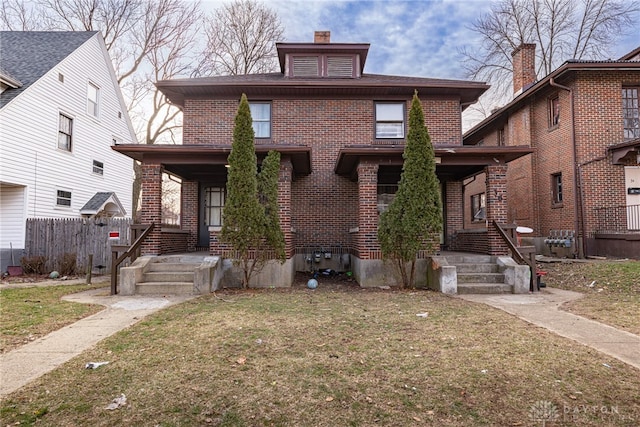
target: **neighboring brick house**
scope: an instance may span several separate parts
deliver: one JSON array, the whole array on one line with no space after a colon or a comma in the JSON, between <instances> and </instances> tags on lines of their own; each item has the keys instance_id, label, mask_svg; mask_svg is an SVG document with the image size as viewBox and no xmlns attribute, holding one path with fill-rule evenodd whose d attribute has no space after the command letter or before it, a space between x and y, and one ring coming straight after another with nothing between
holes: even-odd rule
<instances>
[{"instance_id":1,"label":"neighboring brick house","mask_svg":"<svg viewBox=\"0 0 640 427\"><path fill-rule=\"evenodd\" d=\"M535 73L535 44L524 44L513 53L513 77L514 99L464 134L464 145L493 146L530 145L534 151L532 155L517 160L510 164L508 175L508 220L533 229L533 239L539 252L578 257L594 255L637 258L640 254L640 124L638 103L640 88L640 47L617 60L587 61L567 61L546 77L537 81ZM478 205L477 201L485 192L482 175L465 185L465 224L470 227L479 222L473 218L472 207ZM561 244L568 239L571 245Z\"/></svg>"},{"instance_id":2,"label":"neighboring brick house","mask_svg":"<svg viewBox=\"0 0 640 427\"><path fill-rule=\"evenodd\" d=\"M414 90L418 92L436 155L438 177L442 185L444 228L442 249L463 249L474 242L457 239L462 228L462 182L466 177L483 171L488 172L487 184L494 196L487 201L487 217L503 223L506 218L505 174L508 162L531 152L528 147L462 147L461 111L478 99L489 86L477 82L368 74L363 72L370 44L330 43L328 32L316 32L314 43L277 43L281 71L276 73L159 81L156 86L184 113L183 145L120 145L113 148L142 162L143 182L142 223L161 222L161 172L168 172L182 178L181 230L169 234L167 229L154 231L142 250L146 254L159 254L186 249L191 252L205 247L211 254L225 256L225 249L218 240L225 190L227 158L231 148L234 120L241 95L245 93L250 101L259 162L271 148L281 152L280 190L280 218L286 241L287 262L280 269L279 284L290 285L295 271L308 271L311 262L316 267L351 270L362 287L394 282L384 265L377 240L378 215L395 193L400 176L409 109ZM495 254L506 254L506 247L493 228L474 243L479 251Z\"/></svg>"}]
</instances>

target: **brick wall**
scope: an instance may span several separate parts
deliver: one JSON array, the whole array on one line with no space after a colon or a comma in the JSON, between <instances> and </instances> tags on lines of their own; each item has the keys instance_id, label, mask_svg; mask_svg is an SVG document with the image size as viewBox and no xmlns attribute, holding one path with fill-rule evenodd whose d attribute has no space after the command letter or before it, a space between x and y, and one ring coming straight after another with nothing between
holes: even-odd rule
<instances>
[{"instance_id":1,"label":"brick wall","mask_svg":"<svg viewBox=\"0 0 640 427\"><path fill-rule=\"evenodd\" d=\"M302 145L311 147L312 174L305 176L293 176L289 185L285 179L291 172L286 166L281 171L281 221L287 244L287 253L291 254L296 247L337 247L353 248L355 243L349 230L371 221L377 223L377 210L374 202L372 211L366 214L372 217L358 221L359 185L347 178L335 174L334 170L340 149L345 146L398 143L398 141L375 141L375 105L373 99L273 99L272 104L272 134L269 140L256 140L256 144L265 143ZM239 100L186 100L184 108L184 144L231 144L235 116ZM425 96L422 102L425 119L433 144L461 144L461 118L458 99L445 97L440 99ZM373 235L371 231L366 239L359 241L371 251L377 250L367 240ZM216 238L216 233L212 233L212 250L222 250ZM407 119L411 99L406 99ZM286 231L293 229L295 233Z\"/></svg>"},{"instance_id":2,"label":"brick wall","mask_svg":"<svg viewBox=\"0 0 640 427\"><path fill-rule=\"evenodd\" d=\"M198 198L198 182L183 180L181 188L181 228L189 232L187 243L187 251L193 251L196 249L198 238L199 211Z\"/></svg>"}]
</instances>

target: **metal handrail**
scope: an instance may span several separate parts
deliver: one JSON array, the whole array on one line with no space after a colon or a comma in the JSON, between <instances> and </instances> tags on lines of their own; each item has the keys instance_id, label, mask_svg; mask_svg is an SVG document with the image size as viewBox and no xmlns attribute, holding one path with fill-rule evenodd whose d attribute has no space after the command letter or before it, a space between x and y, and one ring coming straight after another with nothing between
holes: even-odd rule
<instances>
[{"instance_id":1,"label":"metal handrail","mask_svg":"<svg viewBox=\"0 0 640 427\"><path fill-rule=\"evenodd\" d=\"M112 250L111 282L111 295L117 295L117 285L118 267L125 259L136 255L137 250L156 225L152 222L142 233L129 248L118 257L119 250L128 247L125 245L112 245Z\"/></svg>"}]
</instances>

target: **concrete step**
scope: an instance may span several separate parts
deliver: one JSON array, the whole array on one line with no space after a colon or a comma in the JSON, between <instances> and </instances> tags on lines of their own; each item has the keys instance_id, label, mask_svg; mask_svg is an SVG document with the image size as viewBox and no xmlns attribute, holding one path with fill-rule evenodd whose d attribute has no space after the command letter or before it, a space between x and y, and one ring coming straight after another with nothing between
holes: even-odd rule
<instances>
[{"instance_id":1,"label":"concrete step","mask_svg":"<svg viewBox=\"0 0 640 427\"><path fill-rule=\"evenodd\" d=\"M174 282L170 283L164 282L141 282L136 285L136 293L140 295L164 295L168 294L175 295L187 295L193 293L193 282Z\"/></svg>"},{"instance_id":2,"label":"concrete step","mask_svg":"<svg viewBox=\"0 0 640 427\"><path fill-rule=\"evenodd\" d=\"M155 271L147 272L143 274L143 282L167 282L171 283L176 282L189 282L193 283L194 278L194 274L193 270L181 272L182 271L175 271Z\"/></svg>"},{"instance_id":3,"label":"concrete step","mask_svg":"<svg viewBox=\"0 0 640 427\"><path fill-rule=\"evenodd\" d=\"M496 264L492 264L489 263L485 264L456 264L456 271L459 273L499 273L499 266Z\"/></svg>"},{"instance_id":4,"label":"concrete step","mask_svg":"<svg viewBox=\"0 0 640 427\"><path fill-rule=\"evenodd\" d=\"M446 256L446 260L450 265L467 264L488 264L495 263L496 257L488 255L476 254L465 254L463 255L456 255Z\"/></svg>"},{"instance_id":5,"label":"concrete step","mask_svg":"<svg viewBox=\"0 0 640 427\"><path fill-rule=\"evenodd\" d=\"M459 294L508 294L513 293L512 286L502 283L458 283L457 292Z\"/></svg>"},{"instance_id":6,"label":"concrete step","mask_svg":"<svg viewBox=\"0 0 640 427\"><path fill-rule=\"evenodd\" d=\"M160 262L159 262L153 262L149 264L149 272L192 272L201 264L189 263Z\"/></svg>"},{"instance_id":7,"label":"concrete step","mask_svg":"<svg viewBox=\"0 0 640 427\"><path fill-rule=\"evenodd\" d=\"M466 283L504 283L504 274L500 273L459 273L458 271L457 276L458 285Z\"/></svg>"}]
</instances>

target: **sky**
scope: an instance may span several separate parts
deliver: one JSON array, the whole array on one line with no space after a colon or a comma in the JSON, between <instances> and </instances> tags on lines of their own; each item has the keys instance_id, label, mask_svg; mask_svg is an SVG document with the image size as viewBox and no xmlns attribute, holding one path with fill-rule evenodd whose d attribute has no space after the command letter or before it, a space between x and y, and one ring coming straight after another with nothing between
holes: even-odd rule
<instances>
[{"instance_id":1,"label":"sky","mask_svg":"<svg viewBox=\"0 0 640 427\"><path fill-rule=\"evenodd\" d=\"M285 42L313 42L314 31L331 31L331 42L341 43L370 43L369 55L365 67L365 73L415 76L437 78L466 79L462 65L462 57L459 52L460 48L472 49L479 44L479 37L468 28L480 15L489 11L491 0L369 0L357 1L335 0L263 0L264 4L276 11L285 30ZM640 45L640 29L633 34L628 35L610 52L606 52L608 58L618 58ZM218 6L220 1L204 0L205 9Z\"/></svg>"},{"instance_id":2,"label":"sky","mask_svg":"<svg viewBox=\"0 0 640 427\"><path fill-rule=\"evenodd\" d=\"M285 42L313 42L314 31L331 31L331 43L371 43L364 71L366 73L463 80L468 80L463 67L463 57L460 51L462 47L472 51L480 46L480 36L469 28L478 17L490 11L491 3L498 0L354 0L261 0L265 5L277 13L284 28ZM640 46L640 30L629 29L629 34L622 36L618 44L608 52L602 52L604 59L616 59ZM463 113L463 131L468 130L483 119L487 111L500 106L487 98L481 107L477 104ZM230 0L201 0L205 11L211 10ZM636 22L640 22L640 12L636 17Z\"/></svg>"}]
</instances>

